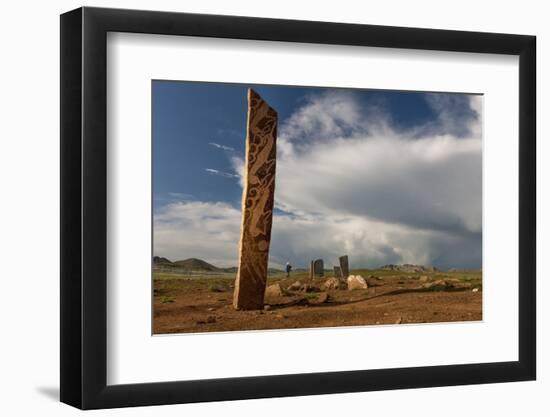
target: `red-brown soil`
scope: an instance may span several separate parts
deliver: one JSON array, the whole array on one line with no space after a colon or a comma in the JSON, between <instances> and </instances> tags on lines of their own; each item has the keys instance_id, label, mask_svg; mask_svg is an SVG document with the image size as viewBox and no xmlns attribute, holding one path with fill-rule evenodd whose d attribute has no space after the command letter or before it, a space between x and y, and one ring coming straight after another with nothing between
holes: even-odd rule
<instances>
[{"instance_id":1,"label":"red-brown soil","mask_svg":"<svg viewBox=\"0 0 550 417\"><path fill-rule=\"evenodd\" d=\"M232 307L233 279L201 279L163 278L154 280L154 305L153 334L169 333L214 332L241 330L278 329L390 324L426 323L482 320L482 310L481 274L477 277L464 279L449 274L445 276L429 276L420 281L420 276L389 276L368 278L369 288L365 290L334 290L312 293L296 291L280 297L266 298L267 309L259 311L237 311ZM430 281L443 278L449 284L443 291L424 288L426 278ZM281 278L269 279L268 284L279 282L284 289L298 279L293 277L289 279ZM325 279L318 278L312 284L320 288ZM328 301L318 304L324 297L325 292L328 296ZM309 282L301 278L301 283Z\"/></svg>"}]
</instances>

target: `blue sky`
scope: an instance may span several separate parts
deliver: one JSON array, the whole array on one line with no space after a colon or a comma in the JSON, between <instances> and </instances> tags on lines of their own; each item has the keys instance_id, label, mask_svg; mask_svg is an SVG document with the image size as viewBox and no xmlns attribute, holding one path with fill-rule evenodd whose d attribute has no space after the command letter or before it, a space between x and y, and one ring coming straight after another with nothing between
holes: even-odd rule
<instances>
[{"instance_id":1,"label":"blue sky","mask_svg":"<svg viewBox=\"0 0 550 417\"><path fill-rule=\"evenodd\" d=\"M481 258L481 96L349 89L335 89L169 81L153 81L153 182L155 254L173 259L197 257L221 266L236 265L242 186L241 181L246 129L246 91L251 86L278 112L279 122L276 215L274 219L270 265L279 266L289 261L298 267L307 265L309 258L323 257L330 266L339 254L348 253L358 267L400 262L429 263L442 267L480 268Z\"/></svg>"}]
</instances>

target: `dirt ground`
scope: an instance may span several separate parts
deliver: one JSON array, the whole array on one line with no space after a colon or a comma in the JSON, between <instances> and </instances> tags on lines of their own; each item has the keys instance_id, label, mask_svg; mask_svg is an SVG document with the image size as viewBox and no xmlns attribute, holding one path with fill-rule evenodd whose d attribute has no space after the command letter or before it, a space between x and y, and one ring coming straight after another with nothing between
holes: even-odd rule
<instances>
[{"instance_id":1,"label":"dirt ground","mask_svg":"<svg viewBox=\"0 0 550 417\"><path fill-rule=\"evenodd\" d=\"M268 278L268 285L279 283L285 292L284 296L266 297L266 309L259 311L236 311L232 306L233 284L234 278L184 278L168 274L156 275L154 279L154 305L153 334L211 332L239 330L279 329L369 325L448 322L457 321L474 321L482 319L482 290L481 273L438 273L389 275L386 271L362 271L361 275L367 279L369 289L353 290L341 289L315 292L285 291L296 280L320 289L327 278L315 278L313 282L308 280L305 274L296 274L290 278L278 277ZM445 281L444 286L429 284Z\"/></svg>"}]
</instances>

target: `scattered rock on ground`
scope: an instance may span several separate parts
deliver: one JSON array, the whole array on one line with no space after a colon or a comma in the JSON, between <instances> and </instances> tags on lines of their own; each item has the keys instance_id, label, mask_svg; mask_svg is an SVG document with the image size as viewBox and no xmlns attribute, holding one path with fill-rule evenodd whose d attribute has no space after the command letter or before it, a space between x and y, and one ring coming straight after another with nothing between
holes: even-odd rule
<instances>
[{"instance_id":1,"label":"scattered rock on ground","mask_svg":"<svg viewBox=\"0 0 550 417\"><path fill-rule=\"evenodd\" d=\"M279 297L284 295L283 289L279 283L275 283L275 284L270 285L266 288L265 292L265 296L270 297Z\"/></svg>"},{"instance_id":2,"label":"scattered rock on ground","mask_svg":"<svg viewBox=\"0 0 550 417\"><path fill-rule=\"evenodd\" d=\"M479 288L474 288L473 287L472 292L474 292L474 293L479 291Z\"/></svg>"},{"instance_id":3,"label":"scattered rock on ground","mask_svg":"<svg viewBox=\"0 0 550 417\"><path fill-rule=\"evenodd\" d=\"M436 281L427 283L423 285L423 288L435 290L445 290L453 287L453 285L448 283L444 280L438 280Z\"/></svg>"},{"instance_id":4,"label":"scattered rock on ground","mask_svg":"<svg viewBox=\"0 0 550 417\"><path fill-rule=\"evenodd\" d=\"M345 281L334 277L326 280L322 285L322 289L327 290L346 289L347 286Z\"/></svg>"},{"instance_id":5,"label":"scattered rock on ground","mask_svg":"<svg viewBox=\"0 0 550 417\"><path fill-rule=\"evenodd\" d=\"M321 291L320 288L314 285L310 284L303 284L300 289L300 291L305 292L319 292Z\"/></svg>"},{"instance_id":6,"label":"scattered rock on ground","mask_svg":"<svg viewBox=\"0 0 550 417\"><path fill-rule=\"evenodd\" d=\"M421 276L419 279L420 282L424 282L424 283L428 281L429 277L428 279L428 276Z\"/></svg>"},{"instance_id":7,"label":"scattered rock on ground","mask_svg":"<svg viewBox=\"0 0 550 417\"><path fill-rule=\"evenodd\" d=\"M271 310L271 305L267 304L265 305L264 306L264 310L267 311Z\"/></svg>"},{"instance_id":8,"label":"scattered rock on ground","mask_svg":"<svg viewBox=\"0 0 550 417\"><path fill-rule=\"evenodd\" d=\"M395 324L401 324L402 322L402 317L400 316L395 322Z\"/></svg>"},{"instance_id":9,"label":"scattered rock on ground","mask_svg":"<svg viewBox=\"0 0 550 417\"><path fill-rule=\"evenodd\" d=\"M363 289L367 289L368 285L365 279L360 275L349 275L347 281L348 289L350 290Z\"/></svg>"},{"instance_id":10,"label":"scattered rock on ground","mask_svg":"<svg viewBox=\"0 0 550 417\"><path fill-rule=\"evenodd\" d=\"M303 284L299 281L296 281L287 288L288 290L293 291L299 291L301 288Z\"/></svg>"},{"instance_id":11,"label":"scattered rock on ground","mask_svg":"<svg viewBox=\"0 0 550 417\"><path fill-rule=\"evenodd\" d=\"M206 322L209 323L216 323L216 317L214 316L208 316Z\"/></svg>"},{"instance_id":12,"label":"scattered rock on ground","mask_svg":"<svg viewBox=\"0 0 550 417\"><path fill-rule=\"evenodd\" d=\"M316 301L319 303L324 303L328 301L329 297L327 293L321 293Z\"/></svg>"},{"instance_id":13,"label":"scattered rock on ground","mask_svg":"<svg viewBox=\"0 0 550 417\"><path fill-rule=\"evenodd\" d=\"M320 293L318 297L316 299L312 300L310 300L310 304L322 304L327 302L329 297L328 298L328 294L325 292L321 293Z\"/></svg>"}]
</instances>

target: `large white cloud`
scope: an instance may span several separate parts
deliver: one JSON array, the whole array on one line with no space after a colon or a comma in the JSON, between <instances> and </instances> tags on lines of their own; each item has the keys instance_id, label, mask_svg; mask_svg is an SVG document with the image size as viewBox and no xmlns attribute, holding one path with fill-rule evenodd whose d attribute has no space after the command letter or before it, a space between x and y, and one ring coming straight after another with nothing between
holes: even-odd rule
<instances>
[{"instance_id":1,"label":"large white cloud","mask_svg":"<svg viewBox=\"0 0 550 417\"><path fill-rule=\"evenodd\" d=\"M481 180L482 176L481 145L481 99L473 95L466 101L463 96L431 95L426 98L438 117L430 122L404 131L393 127L390 116L379 107L365 107L348 92L328 92L316 97L312 97L279 128L276 188L276 205L279 213L274 216L270 260L271 266L280 266L289 261L297 266L305 266L311 258L324 258L327 265L335 263L339 255L347 253L353 266L375 266L386 263L410 262L447 267L479 268L481 264ZM224 267L236 265L240 222L240 209L222 203L183 202L167 206L155 216L155 253L174 258L196 256ZM236 175L242 175L243 160L231 155Z\"/></svg>"},{"instance_id":2,"label":"large white cloud","mask_svg":"<svg viewBox=\"0 0 550 417\"><path fill-rule=\"evenodd\" d=\"M481 142L474 139L456 139L446 136L412 140L396 137L378 136L373 137L338 140L312 148L309 152L295 154L280 161L278 167L276 202L281 209L294 213L306 213L362 215L390 222L431 229L458 229L475 232L481 230Z\"/></svg>"},{"instance_id":3,"label":"large white cloud","mask_svg":"<svg viewBox=\"0 0 550 417\"><path fill-rule=\"evenodd\" d=\"M270 266L281 268L288 261L297 266L303 266L308 260L323 257L327 267L337 264L339 255L348 254L353 266L375 266L387 263L407 262L411 263L430 264L436 259L443 263L474 260L480 262L475 236L463 236L417 229L378 221L359 216L300 216L274 215L270 255ZM155 232L154 247L155 253L176 260L189 257L201 258L221 267L235 266L237 262L241 211L227 204L199 202L170 203L155 216L154 228ZM470 242L465 248L460 248L464 242Z\"/></svg>"},{"instance_id":4,"label":"large white cloud","mask_svg":"<svg viewBox=\"0 0 550 417\"><path fill-rule=\"evenodd\" d=\"M215 203L192 201L183 201L168 204L155 213L153 226L154 234L154 253L167 257L173 261L193 257L200 258L217 266L227 267L236 265L240 228L240 210L224 203Z\"/></svg>"}]
</instances>

